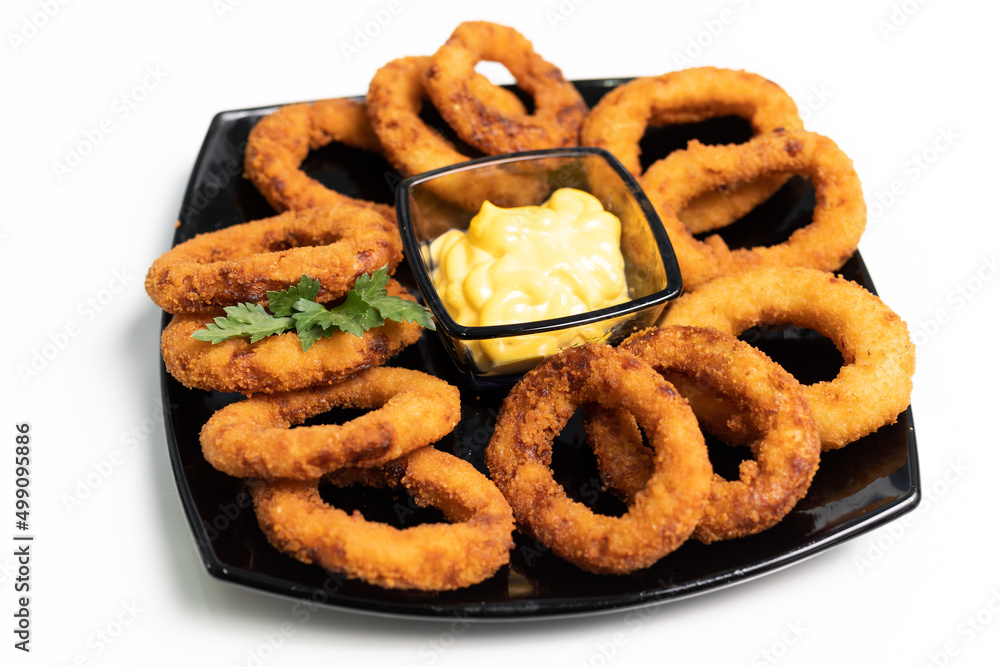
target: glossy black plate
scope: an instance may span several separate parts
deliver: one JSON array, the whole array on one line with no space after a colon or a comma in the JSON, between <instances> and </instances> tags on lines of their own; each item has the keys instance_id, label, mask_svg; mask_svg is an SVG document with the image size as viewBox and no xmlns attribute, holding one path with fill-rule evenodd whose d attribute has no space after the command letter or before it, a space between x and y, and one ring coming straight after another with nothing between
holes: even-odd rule
<instances>
[{"instance_id":1,"label":"glossy black plate","mask_svg":"<svg viewBox=\"0 0 1000 667\"><path fill-rule=\"evenodd\" d=\"M480 619L538 618L599 612L674 600L743 581L780 569L881 525L916 507L919 500L919 480L912 414L908 409L898 421L842 450L825 453L809 493L779 525L759 535L706 546L692 540L649 569L626 576L602 576L585 573L518 533L510 565L487 581L464 590L439 593L392 591L336 576L283 555L269 545L258 527L243 481L216 471L202 457L197 434L212 412L240 396L185 389L163 370L162 381L168 446L179 493L195 539L208 571L215 577L257 589L345 609L415 617L464 617ZM212 121L185 194L175 244L200 233L275 214L242 173L242 159L248 133L257 120L277 107L219 113ZM437 447L463 457L485 472L483 457L505 392L477 392L466 388L435 337L427 335L392 363L429 372L462 387L462 421ZM390 203L398 176L381 157L340 146L330 146L311 153L304 166L310 174L345 194ZM732 246L776 243L808 221L815 199L808 181L796 177L753 213L726 229L723 235ZM841 363L840 355L828 340L808 330L787 327L748 331L742 337L770 354L806 383L834 377ZM570 495L603 513L620 513L624 506L602 490L592 455L575 418L555 442L553 468ZM326 499L347 510L359 509L366 517L402 526L439 518L433 510L416 510L409 498L385 491L355 488L324 491ZM698 124L651 130L642 142L644 161L654 160L696 137L708 144L748 139L749 125L731 116ZM733 475L745 451L711 442L711 460L721 475ZM591 105L622 80L578 81L577 86ZM874 291L874 285L857 253L842 269L842 274ZM346 412L323 417L332 422L352 417ZM405 282L410 279L404 265L396 276ZM445 125L431 114L426 119L437 128Z\"/></svg>"}]
</instances>

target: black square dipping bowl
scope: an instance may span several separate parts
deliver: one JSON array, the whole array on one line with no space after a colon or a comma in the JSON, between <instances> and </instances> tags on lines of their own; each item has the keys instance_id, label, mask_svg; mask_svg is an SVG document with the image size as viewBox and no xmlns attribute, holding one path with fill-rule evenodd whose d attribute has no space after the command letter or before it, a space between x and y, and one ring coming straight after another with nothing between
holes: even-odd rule
<instances>
[{"instance_id":1,"label":"black square dipping bowl","mask_svg":"<svg viewBox=\"0 0 1000 667\"><path fill-rule=\"evenodd\" d=\"M436 319L438 336L461 374L471 386L480 388L509 386L542 358L538 355L493 362L483 355L473 353L483 342L497 339L554 333L574 344L599 340L615 344L634 332L654 325L667 302L679 295L682 287L680 271L666 231L638 183L610 153L597 147L539 150L477 159L425 173L404 180L396 190L397 217L404 247L417 286ZM458 322L446 306L433 281L435 261L429 248L434 240L450 230L467 231L472 219L486 201L501 207L541 205L560 188L574 188L594 195L621 223L620 244L630 299L620 304L558 318L481 326L466 326Z\"/></svg>"}]
</instances>

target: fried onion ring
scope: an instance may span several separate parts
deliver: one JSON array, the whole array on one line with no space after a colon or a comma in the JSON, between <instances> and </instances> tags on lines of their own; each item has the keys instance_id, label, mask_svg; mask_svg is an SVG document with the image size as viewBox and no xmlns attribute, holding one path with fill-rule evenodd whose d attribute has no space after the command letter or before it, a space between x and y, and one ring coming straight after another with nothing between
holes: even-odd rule
<instances>
[{"instance_id":1,"label":"fried onion ring","mask_svg":"<svg viewBox=\"0 0 1000 667\"><path fill-rule=\"evenodd\" d=\"M513 28L483 21L473 21L460 24L445 43L432 57L424 81L428 94L443 118L466 143L488 154L495 154L578 145L580 129L587 111L583 98L573 85L566 81L558 68L542 59L534 50L531 42ZM515 79L519 87L533 96L536 111L529 115L510 116L493 107L479 96L481 86L475 86L475 66L480 60L497 61L506 66Z\"/></svg>"},{"instance_id":2,"label":"fried onion ring","mask_svg":"<svg viewBox=\"0 0 1000 667\"><path fill-rule=\"evenodd\" d=\"M153 262L145 281L146 291L155 303L169 313L198 312L245 302L265 302L267 291L279 291L299 282L303 273L320 281L321 287L317 301L326 302L344 295L352 288L357 278L387 265L392 269L402 260L402 244L395 224L370 210L351 205L329 207L287 212L274 217L231 226L218 231L201 234L176 246Z\"/></svg>"},{"instance_id":3,"label":"fried onion ring","mask_svg":"<svg viewBox=\"0 0 1000 667\"><path fill-rule=\"evenodd\" d=\"M396 219L393 207L350 197L334 191L306 174L300 167L309 152L335 141L355 148L380 153L380 144L370 125L364 104L350 99L327 99L320 101L287 105L264 117L251 130L245 151L244 170L246 175L276 211L297 210L350 203L374 210L394 224Z\"/></svg>"},{"instance_id":4,"label":"fried onion ring","mask_svg":"<svg viewBox=\"0 0 1000 667\"><path fill-rule=\"evenodd\" d=\"M408 490L418 505L440 507L450 524L422 524L403 529L365 520L358 511L351 515L322 501L316 481L275 481L255 480L250 486L258 521L271 545L305 563L317 563L324 568L389 589L455 590L486 580L509 561L514 525L510 507L493 484L467 461L426 446L384 466L377 475L366 475L366 481Z\"/></svg>"},{"instance_id":5,"label":"fried onion ring","mask_svg":"<svg viewBox=\"0 0 1000 667\"><path fill-rule=\"evenodd\" d=\"M666 327L637 333L622 343L620 348L634 354L660 372L683 377L697 386L730 398L746 409L760 437L750 444L755 458L741 463L739 480L729 482L715 473L708 502L693 536L704 543L755 534L778 523L807 492L819 464L820 444L817 428L799 382L760 351L734 337L713 329L688 327ZM628 498L638 498L634 489L640 488L651 465L640 460L653 454L642 444L634 427L619 428L617 437L612 436L609 429L586 432L598 458L599 468L607 486ZM621 461L610 467L603 462L611 456L633 459L628 470ZM610 446L618 450L612 454L604 450Z\"/></svg>"},{"instance_id":6,"label":"fried onion ring","mask_svg":"<svg viewBox=\"0 0 1000 667\"><path fill-rule=\"evenodd\" d=\"M381 144L371 126L364 103L349 99L338 98L283 106L260 120L250 133L246 148L244 166L245 174L276 211L295 210L349 203L369 208L381 214L395 225L394 207L350 197L334 191L306 174L300 167L309 152L335 141L358 149L381 153ZM492 86L485 77L477 74L472 83L474 89L485 92L491 104L514 116L525 114L524 106L512 92Z\"/></svg>"},{"instance_id":7,"label":"fried onion ring","mask_svg":"<svg viewBox=\"0 0 1000 667\"><path fill-rule=\"evenodd\" d=\"M860 182L849 158L828 137L800 130L777 131L751 139L746 144L708 147L692 140L685 151L676 152L653 164L640 181L666 228L678 260L686 288L693 290L715 277L751 268L770 266L797 266L830 271L838 269L854 253L866 223L865 205ZM696 240L677 215L696 197L708 191L749 182L771 173L799 173L810 177L816 192L816 204L811 223L794 231L787 241L776 245L731 250L719 236L713 235L703 242Z\"/></svg>"},{"instance_id":8,"label":"fried onion ring","mask_svg":"<svg viewBox=\"0 0 1000 667\"><path fill-rule=\"evenodd\" d=\"M676 300L662 323L713 327L736 336L753 326L791 324L812 329L831 340L841 353L844 363L835 379L806 386L804 392L817 422L823 450L840 448L896 420L909 404L915 365L915 348L910 340L906 323L876 296L859 285L820 271L804 269L767 268L721 277Z\"/></svg>"},{"instance_id":9,"label":"fried onion ring","mask_svg":"<svg viewBox=\"0 0 1000 667\"><path fill-rule=\"evenodd\" d=\"M656 372L632 355L598 343L568 349L549 358L524 376L504 402L485 457L491 476L512 506L518 525L560 556L583 569L597 573L624 573L650 566L685 541L699 521L711 484L711 469L703 439L693 414L679 395ZM551 466L553 439L580 405L586 402L595 402L608 407L623 408L635 416L648 435L655 453L654 471L623 517L595 515L585 505L571 500L553 477Z\"/></svg>"},{"instance_id":10,"label":"fried onion ring","mask_svg":"<svg viewBox=\"0 0 1000 667\"><path fill-rule=\"evenodd\" d=\"M247 394L284 392L337 381L358 371L384 363L401 350L419 339L424 329L414 323L386 321L383 326L366 331L361 338L346 332L335 332L331 337L318 339L307 352L303 352L298 336L294 331L270 336L253 343L245 338L232 339L215 344L193 338L192 334L223 314L220 310L206 313L175 315L164 330L161 339L161 351L167 371L186 387ZM393 279L387 285L388 294L414 299Z\"/></svg>"},{"instance_id":11,"label":"fried onion ring","mask_svg":"<svg viewBox=\"0 0 1000 667\"><path fill-rule=\"evenodd\" d=\"M429 57L405 57L390 62L377 71L370 84L367 100L368 111L372 125L382 144L384 153L392 165L406 177L465 161L471 158L457 150L454 145L425 123L419 116L425 93L423 76L430 64ZM478 211L483 201L488 200L499 206L508 207L535 204L543 199L538 180L530 175L498 174L496 179L465 179L458 175L436 180L430 185L441 198L469 209Z\"/></svg>"},{"instance_id":12,"label":"fried onion ring","mask_svg":"<svg viewBox=\"0 0 1000 667\"><path fill-rule=\"evenodd\" d=\"M626 503L630 503L643 488L654 471L654 458L652 450L642 445L642 434L634 417L625 410L604 407L597 403L587 403L582 406L582 422L586 436L586 442L591 446L606 489Z\"/></svg>"},{"instance_id":13,"label":"fried onion ring","mask_svg":"<svg viewBox=\"0 0 1000 667\"><path fill-rule=\"evenodd\" d=\"M447 382L415 370L390 367L377 367L362 371L339 383L280 394L256 395L218 410L201 429L201 442L205 459L220 471L235 476L312 480L345 466L370 466L381 465L423 446L434 443L452 430L460 418L459 391ZM371 411L342 425L323 425L289 428L335 407L367 409Z\"/></svg>"},{"instance_id":14,"label":"fried onion ring","mask_svg":"<svg viewBox=\"0 0 1000 667\"><path fill-rule=\"evenodd\" d=\"M639 78L615 88L601 99L588 114L581 135L581 144L605 148L616 156L635 177L641 177L640 140L648 127L697 122L714 117L733 115L748 119L755 137L780 128L799 129L803 126L795 103L779 85L749 72L709 67L701 67L672 72L656 77ZM736 186L727 186L705 192L693 198L678 216L693 234L723 227L741 217L774 194L788 178L788 174L773 174Z\"/></svg>"}]
</instances>

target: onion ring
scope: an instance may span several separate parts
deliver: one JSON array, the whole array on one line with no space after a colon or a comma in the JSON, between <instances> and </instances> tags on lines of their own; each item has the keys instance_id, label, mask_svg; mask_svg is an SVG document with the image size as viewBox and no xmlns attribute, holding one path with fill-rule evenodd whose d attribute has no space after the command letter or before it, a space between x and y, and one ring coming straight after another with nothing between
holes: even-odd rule
<instances>
[{"instance_id":1,"label":"onion ring","mask_svg":"<svg viewBox=\"0 0 1000 667\"><path fill-rule=\"evenodd\" d=\"M234 476L311 480L346 466L377 466L434 442L450 433L460 418L459 390L446 382L415 370L377 366L360 372L339 383L280 394L257 395L218 410L204 425L201 432L201 444L206 461L221 471ZM325 425L289 428L334 407L370 409L373 410L342 425Z\"/></svg>"},{"instance_id":2,"label":"onion ring","mask_svg":"<svg viewBox=\"0 0 1000 667\"><path fill-rule=\"evenodd\" d=\"M318 339L306 353L294 331L266 337L254 343L245 338L235 338L215 344L193 338L192 334L223 314L217 310L206 313L175 315L164 330L161 339L161 351L167 371L186 387L244 394L284 392L338 381L358 371L381 364L421 337L423 330L417 323L386 321L383 326L367 330L361 338L347 332L334 332L332 336ZM414 300L396 281L391 279L387 286L388 294Z\"/></svg>"},{"instance_id":3,"label":"onion ring","mask_svg":"<svg viewBox=\"0 0 1000 667\"><path fill-rule=\"evenodd\" d=\"M335 141L356 148L378 153L380 149L379 141L370 125L364 104L350 99L327 99L315 102L286 105L261 119L250 132L245 154L244 167L245 174L276 211L297 210L350 203L374 210L394 224L396 219L393 207L347 196L332 190L306 174L300 167L309 152Z\"/></svg>"},{"instance_id":4,"label":"onion ring","mask_svg":"<svg viewBox=\"0 0 1000 667\"><path fill-rule=\"evenodd\" d=\"M735 400L748 411L760 437L750 444L755 457L740 464L740 480L728 481L715 473L708 502L694 534L695 538L705 543L755 534L778 523L807 492L819 464L820 444L817 428L798 382L760 351L730 335L708 328L666 327L637 333L622 343L620 348L634 354L662 374L679 375L702 387ZM616 439L605 433L592 441L605 484L630 498L645 479L641 475L651 465L636 461L631 462L632 469L640 474L638 478L614 477L625 469L621 463L612 468L600 466L609 455L603 450L611 444L618 450L617 456L652 458L633 428L624 428ZM588 431L588 442L595 432Z\"/></svg>"},{"instance_id":5,"label":"onion ring","mask_svg":"<svg viewBox=\"0 0 1000 667\"><path fill-rule=\"evenodd\" d=\"M624 573L650 566L685 541L699 521L711 483L711 468L702 436L693 415L681 397L656 372L630 354L598 343L567 349L547 359L523 377L504 402L485 457L492 477L512 506L518 525L564 559L594 573ZM624 516L618 517L595 515L584 505L568 498L564 489L554 480L551 465L553 438L583 402L596 402L609 407L621 407L634 415L649 435L655 454L654 471Z\"/></svg>"},{"instance_id":6,"label":"onion ring","mask_svg":"<svg viewBox=\"0 0 1000 667\"><path fill-rule=\"evenodd\" d=\"M583 408L582 421L587 441L592 447L606 489L626 503L630 502L651 474L653 460L650 450L635 445L643 439L634 418L625 411L605 408L597 404L586 404ZM708 390L706 385L661 367L659 372L688 402L695 414L702 431L714 436L721 442L734 446L747 445L760 438L761 433L746 410L735 400Z\"/></svg>"},{"instance_id":7,"label":"onion ring","mask_svg":"<svg viewBox=\"0 0 1000 667\"><path fill-rule=\"evenodd\" d=\"M390 163L406 177L466 161L471 158L457 150L450 142L425 123L419 115L425 94L423 75L430 65L429 57L405 57L390 62L377 71L370 84L367 105L371 123L382 144L383 150ZM514 173L502 173L498 171L496 179L475 179L471 182L460 175L435 180L432 186L441 198L469 209L478 211L483 201L488 200L499 206L508 207L537 203L543 199L539 182L529 174L521 177Z\"/></svg>"},{"instance_id":8,"label":"onion ring","mask_svg":"<svg viewBox=\"0 0 1000 667\"><path fill-rule=\"evenodd\" d=\"M581 139L581 144L605 148L616 156L635 177L641 177L640 140L648 127L697 122L714 117L733 115L749 120L754 137L780 128L801 129L802 122L794 101L779 85L749 72L709 67L701 67L672 72L656 77L639 78L618 87L604 96L590 112L584 124ZM744 215L775 193L788 178L788 174L772 174L735 187L728 186L703 193L691 200L678 216L693 234L726 226Z\"/></svg>"},{"instance_id":9,"label":"onion ring","mask_svg":"<svg viewBox=\"0 0 1000 667\"><path fill-rule=\"evenodd\" d=\"M495 154L578 145L580 129L587 111L583 98L573 85L565 80L560 70L536 54L530 41L513 28L483 21L473 21L460 24L441 48L432 56L430 68L426 72L424 83L428 94L444 119L466 143L488 154ZM480 60L497 61L505 65L514 77L519 87L533 96L536 108L533 114L514 116L508 115L486 103L478 95L482 87L472 85L475 80L475 66Z\"/></svg>"},{"instance_id":10,"label":"onion ring","mask_svg":"<svg viewBox=\"0 0 1000 667\"><path fill-rule=\"evenodd\" d=\"M276 211L295 210L351 203L375 210L395 225L396 219L393 207L347 196L332 190L320 182L308 176L300 167L309 152L335 141L359 149L381 154L381 144L371 125L364 103L349 99L336 98L307 103L285 105L260 120L251 131L247 144L244 164L245 174ZM524 113L524 106L516 96L509 91L493 87L483 76L477 75L473 82L475 89L489 91L489 99L492 104L515 116Z\"/></svg>"},{"instance_id":11,"label":"onion ring","mask_svg":"<svg viewBox=\"0 0 1000 667\"><path fill-rule=\"evenodd\" d=\"M367 209L350 205L287 212L274 217L231 226L218 231L202 234L176 246L153 262L145 281L146 291L154 302L169 313L198 312L245 302L265 302L267 291L278 291L298 282L303 274L320 281L321 287L317 301L326 302L344 295L352 288L357 278L387 265L391 270L402 260L402 244L395 224Z\"/></svg>"},{"instance_id":12,"label":"onion ring","mask_svg":"<svg viewBox=\"0 0 1000 667\"><path fill-rule=\"evenodd\" d=\"M206 315L192 314L175 315L161 337L161 349L167 371L186 387L221 392L237 392L245 394L285 392L338 381L360 370L382 364L406 347L416 342L422 334L422 329L415 323L387 321L383 326L366 331L361 338L346 332L336 332L330 337L317 340L308 352L303 352L296 332L288 332L266 338L251 344L248 339L232 339L215 344L195 339L191 335L223 313L214 311Z\"/></svg>"},{"instance_id":13,"label":"onion ring","mask_svg":"<svg viewBox=\"0 0 1000 667\"><path fill-rule=\"evenodd\" d=\"M402 487L413 494L418 505L433 505L441 509L451 524L423 524L400 530L385 524L367 521L357 512L351 515L322 501L316 481L256 480L250 486L258 521L271 545L305 563L317 563L324 568L389 589L456 590L485 580L509 561L514 525L510 507L493 484L466 461L427 446L382 467L379 481L369 474L368 482L382 481L392 488Z\"/></svg>"},{"instance_id":14,"label":"onion ring","mask_svg":"<svg viewBox=\"0 0 1000 667\"><path fill-rule=\"evenodd\" d=\"M626 503L630 503L642 489L655 470L653 451L642 445L642 434L634 417L625 410L604 407L596 402L582 405L582 420L587 442L593 450L601 476L605 483L605 489Z\"/></svg>"},{"instance_id":15,"label":"onion ring","mask_svg":"<svg viewBox=\"0 0 1000 667\"><path fill-rule=\"evenodd\" d=\"M726 146L706 146L692 140L685 151L676 152L650 166L640 182L666 228L677 257L686 288L693 290L715 277L751 268L770 266L798 266L829 271L837 270L854 252L865 226L865 205L860 182L850 160L829 138L801 130L777 131L754 138L745 144ZM765 174L790 172L810 176L816 191L816 203L812 221L805 227L795 230L787 241L773 246L731 250L719 236L713 235L703 242L696 240L677 215L697 196L710 190L750 182Z\"/></svg>"},{"instance_id":16,"label":"onion ring","mask_svg":"<svg viewBox=\"0 0 1000 667\"><path fill-rule=\"evenodd\" d=\"M717 279L678 299L663 319L663 323L713 327L734 335L758 325L791 324L812 329L830 339L841 353L845 363L834 380L805 386L804 392L817 422L824 450L840 448L896 420L909 404L915 363L915 348L910 340L906 323L876 296L857 284L823 272L805 269L770 268L745 272Z\"/></svg>"}]
</instances>

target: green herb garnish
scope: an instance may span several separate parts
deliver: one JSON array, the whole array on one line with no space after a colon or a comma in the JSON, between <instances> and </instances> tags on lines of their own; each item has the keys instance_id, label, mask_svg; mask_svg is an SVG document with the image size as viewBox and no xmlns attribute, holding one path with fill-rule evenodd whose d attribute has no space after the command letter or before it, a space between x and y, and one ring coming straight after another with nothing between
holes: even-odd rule
<instances>
[{"instance_id":1,"label":"green herb garnish","mask_svg":"<svg viewBox=\"0 0 1000 667\"><path fill-rule=\"evenodd\" d=\"M214 318L214 323L207 324L206 328L195 332L192 336L196 339L217 343L233 338L242 337L250 337L252 343L271 335L282 333L294 325L294 320L289 317L275 317L258 304L248 303L242 303L235 306L229 306L224 309L228 316Z\"/></svg>"},{"instance_id":2,"label":"green herb garnish","mask_svg":"<svg viewBox=\"0 0 1000 667\"><path fill-rule=\"evenodd\" d=\"M435 326L429 310L425 307L401 297L387 295L388 267L383 267L368 275L362 275L340 304L329 309L315 301L319 291L319 282L305 275L294 285L285 290L268 292L268 309L254 303L245 303L225 308L226 317L219 317L191 335L195 338L215 344L232 338L249 337L251 344L268 336L293 330L297 332L303 351L307 351L319 338L330 337L335 331L343 331L361 337L366 330L382 326L386 320L414 322L427 329L434 330Z\"/></svg>"}]
</instances>

